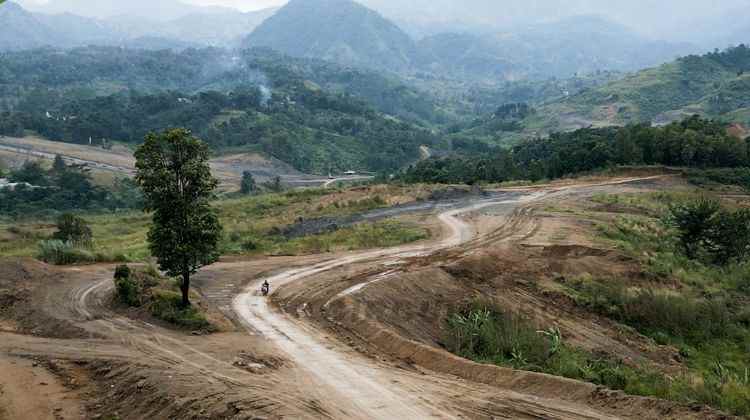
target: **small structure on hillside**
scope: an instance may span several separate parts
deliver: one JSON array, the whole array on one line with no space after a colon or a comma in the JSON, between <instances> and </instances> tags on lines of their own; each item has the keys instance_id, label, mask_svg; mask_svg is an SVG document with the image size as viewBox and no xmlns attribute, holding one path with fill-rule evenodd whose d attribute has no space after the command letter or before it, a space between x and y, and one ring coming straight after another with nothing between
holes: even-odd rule
<instances>
[{"instance_id":1,"label":"small structure on hillside","mask_svg":"<svg viewBox=\"0 0 750 420\"><path fill-rule=\"evenodd\" d=\"M15 183L10 182L8 179L4 178L0 178L0 190L9 190L14 191L17 187L22 186L23 186L27 188L42 188L30 184L25 182Z\"/></svg>"}]
</instances>

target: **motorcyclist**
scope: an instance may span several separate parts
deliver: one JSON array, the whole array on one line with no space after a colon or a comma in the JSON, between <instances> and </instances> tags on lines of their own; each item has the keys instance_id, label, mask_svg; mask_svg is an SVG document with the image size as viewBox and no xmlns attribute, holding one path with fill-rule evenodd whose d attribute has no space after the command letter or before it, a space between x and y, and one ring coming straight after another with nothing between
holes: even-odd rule
<instances>
[{"instance_id":1,"label":"motorcyclist","mask_svg":"<svg viewBox=\"0 0 750 420\"><path fill-rule=\"evenodd\" d=\"M267 280L265 280L262 286L261 290L264 296L267 295L270 291L270 285Z\"/></svg>"}]
</instances>

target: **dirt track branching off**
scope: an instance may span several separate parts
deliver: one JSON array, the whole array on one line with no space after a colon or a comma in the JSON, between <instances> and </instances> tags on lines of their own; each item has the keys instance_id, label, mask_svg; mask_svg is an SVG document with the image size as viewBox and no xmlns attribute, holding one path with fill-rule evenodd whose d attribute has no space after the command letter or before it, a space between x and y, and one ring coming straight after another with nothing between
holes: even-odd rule
<instances>
[{"instance_id":1,"label":"dirt track branching off","mask_svg":"<svg viewBox=\"0 0 750 420\"><path fill-rule=\"evenodd\" d=\"M104 265L58 268L27 260L5 260L0 267L17 266L9 275L27 280L0 284L23 303L2 314L0 352L62 360L59 377L75 377L78 401L84 400L87 414L125 418L429 418L514 418L605 419L614 418L673 419L724 418L722 413L706 407L626 395L585 382L481 364L457 357L445 350L444 334L448 315L481 296L506 310L522 314L537 326L557 326L565 346L596 355L618 356L624 365L642 364L669 375L684 368L675 351L632 329L590 311L565 294L572 278L612 275L634 282L648 282L638 259L590 237L597 224L613 219L618 214L575 207L598 194L621 194L683 187L670 179L650 178L562 184L501 192L496 196L463 198L445 208L431 207L414 219L432 223L433 240L393 248L288 257L231 258L206 268L195 278L198 290L209 305L232 322L226 330L210 336L186 335L112 309L113 266ZM357 189L316 196L281 198L312 214L328 200L358 201L374 191ZM407 193L380 193L390 205L413 200ZM258 292L263 278L271 281L273 296L264 299ZM56 340L51 331L64 331L69 328L70 338ZM36 330L52 318L62 327ZM276 216L295 224L297 216L292 212ZM542 211L553 208L572 208L571 212Z\"/></svg>"}]
</instances>

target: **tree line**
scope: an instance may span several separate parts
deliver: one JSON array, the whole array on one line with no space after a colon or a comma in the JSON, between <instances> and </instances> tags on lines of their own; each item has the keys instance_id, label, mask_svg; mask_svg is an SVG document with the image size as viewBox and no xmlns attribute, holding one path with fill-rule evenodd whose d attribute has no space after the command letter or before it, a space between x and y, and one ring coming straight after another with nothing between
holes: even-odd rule
<instances>
[{"instance_id":1,"label":"tree line","mask_svg":"<svg viewBox=\"0 0 750 420\"><path fill-rule=\"evenodd\" d=\"M28 161L20 168L8 172L8 179L11 183L19 184L14 187L0 187L0 214L13 217L29 217L75 210L99 210L114 211L120 209L138 208L142 202L142 198L134 181L126 178L117 179L111 189L95 185L87 168L79 165L67 165L59 155L55 160L51 168L46 168L36 161Z\"/></svg>"},{"instance_id":2,"label":"tree line","mask_svg":"<svg viewBox=\"0 0 750 420\"><path fill-rule=\"evenodd\" d=\"M26 129L34 130L44 137L57 141L100 144L111 139L138 144L150 132L159 131L166 127L185 127L205 140L213 150L232 149L257 150L291 164L301 171L326 173L330 170L394 170L417 158L419 145L435 143L436 136L430 131L410 123L390 118L374 110L360 99L344 93L329 93L301 83L286 90L277 90L266 98L257 85L240 86L228 92L208 91L192 95L174 91L148 94L127 90L113 95L75 98L61 105L47 102L50 96L45 93L31 94L19 104L16 111L0 113L0 134L18 136Z\"/></svg>"},{"instance_id":3,"label":"tree line","mask_svg":"<svg viewBox=\"0 0 750 420\"><path fill-rule=\"evenodd\" d=\"M728 135L724 123L694 116L662 127L653 127L647 124L635 124L622 127L587 128L565 133L554 133L548 138L538 138L525 141L509 149L497 148L486 148L481 154L465 153L461 156L426 160L411 166L400 174L398 178L407 182L452 183L501 182L520 179L527 180L553 179L568 175L600 169L613 165L658 165L709 168L725 167L732 168L750 165L747 141Z\"/></svg>"}]
</instances>

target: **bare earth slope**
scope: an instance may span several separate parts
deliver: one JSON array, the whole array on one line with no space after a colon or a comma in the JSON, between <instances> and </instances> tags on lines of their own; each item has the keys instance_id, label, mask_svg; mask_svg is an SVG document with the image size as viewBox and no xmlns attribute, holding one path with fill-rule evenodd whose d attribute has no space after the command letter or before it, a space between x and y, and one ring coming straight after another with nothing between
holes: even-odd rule
<instances>
[{"instance_id":1,"label":"bare earth slope","mask_svg":"<svg viewBox=\"0 0 750 420\"><path fill-rule=\"evenodd\" d=\"M221 262L203 270L195 280L202 295L229 319L223 331L207 336L188 334L125 316L111 307L113 266L91 266L57 269L31 261L1 260L0 295L12 308L0 314L0 362L20 358L44 361L46 370L69 391L72 404L50 414L39 418L70 418L114 415L121 419L162 418L547 418L559 419L660 418L721 418L720 413L647 398L630 397L577 381L481 365L454 357L436 345L430 315L446 309L430 307L432 301L458 304L467 290L453 281L449 271L460 273L462 259L487 249L528 242L549 227L535 213L534 208L578 195L623 188L647 188L651 178L507 191L491 199L474 198L436 214L444 226L444 235L436 242L426 242L392 249L293 258L287 257ZM573 246L539 251L537 261L564 265L567 256L591 258ZM601 329L594 328L580 333L580 342L610 339ZM30 367L20 365L21 373L2 386L20 389ZM271 282L275 295L262 299L256 292L264 278ZM0 417L12 415L14 407L1 399ZM523 288L510 288L514 296L523 297ZM523 267L523 254L514 263L507 254L508 262ZM52 320L58 324L53 330L41 328ZM35 393L45 384L23 392ZM481 267L481 261L468 267Z\"/></svg>"}]
</instances>

